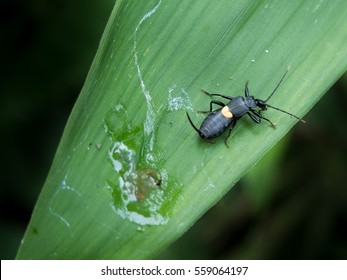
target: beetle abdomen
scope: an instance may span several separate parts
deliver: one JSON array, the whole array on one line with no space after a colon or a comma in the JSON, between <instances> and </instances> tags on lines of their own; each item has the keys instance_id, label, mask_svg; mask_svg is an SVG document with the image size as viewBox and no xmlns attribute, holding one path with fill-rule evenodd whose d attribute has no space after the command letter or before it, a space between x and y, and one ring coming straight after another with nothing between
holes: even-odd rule
<instances>
[{"instance_id":1,"label":"beetle abdomen","mask_svg":"<svg viewBox=\"0 0 347 280\"><path fill-rule=\"evenodd\" d=\"M221 112L221 109L214 111L209 114L202 123L200 129L200 135L202 138L209 139L215 138L223 134L230 125L233 119L231 118L225 118Z\"/></svg>"}]
</instances>

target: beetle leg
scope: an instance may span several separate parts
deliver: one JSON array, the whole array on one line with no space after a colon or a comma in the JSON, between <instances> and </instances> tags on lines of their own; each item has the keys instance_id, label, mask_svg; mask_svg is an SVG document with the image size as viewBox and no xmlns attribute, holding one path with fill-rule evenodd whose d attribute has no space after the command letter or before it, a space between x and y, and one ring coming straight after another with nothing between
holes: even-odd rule
<instances>
[{"instance_id":1,"label":"beetle leg","mask_svg":"<svg viewBox=\"0 0 347 280\"><path fill-rule=\"evenodd\" d=\"M247 113L251 118L252 120L258 124L260 123L261 119L268 121L274 129L276 128L275 124L267 118L265 118L265 117L261 115L261 113L255 110L251 110L251 111ZM258 120L256 117L256 116L259 118Z\"/></svg>"},{"instance_id":2,"label":"beetle leg","mask_svg":"<svg viewBox=\"0 0 347 280\"><path fill-rule=\"evenodd\" d=\"M247 113L250 118L256 123L259 124L261 120L256 118L251 112L249 112ZM252 112L254 113L253 110Z\"/></svg>"},{"instance_id":3,"label":"beetle leg","mask_svg":"<svg viewBox=\"0 0 347 280\"><path fill-rule=\"evenodd\" d=\"M215 94L209 93L209 92L205 90L200 90L211 97L212 96L218 96L229 100L233 100L233 97L223 95L219 94Z\"/></svg>"},{"instance_id":4,"label":"beetle leg","mask_svg":"<svg viewBox=\"0 0 347 280\"><path fill-rule=\"evenodd\" d=\"M222 107L226 106L224 103L216 100L214 100L210 102L210 113L212 110L212 104L214 104L218 105Z\"/></svg>"},{"instance_id":5,"label":"beetle leg","mask_svg":"<svg viewBox=\"0 0 347 280\"><path fill-rule=\"evenodd\" d=\"M227 141L230 136L232 130L236 124L236 120L237 121L235 118L234 120L231 124L227 135L224 140L224 143L227 148L229 148L229 146L227 142Z\"/></svg>"},{"instance_id":6,"label":"beetle leg","mask_svg":"<svg viewBox=\"0 0 347 280\"><path fill-rule=\"evenodd\" d=\"M214 100L210 102L210 110L208 111L199 111L197 112L206 114L212 112L212 104L214 104L218 105L222 107L226 106L225 104L219 101L215 100Z\"/></svg>"}]
</instances>

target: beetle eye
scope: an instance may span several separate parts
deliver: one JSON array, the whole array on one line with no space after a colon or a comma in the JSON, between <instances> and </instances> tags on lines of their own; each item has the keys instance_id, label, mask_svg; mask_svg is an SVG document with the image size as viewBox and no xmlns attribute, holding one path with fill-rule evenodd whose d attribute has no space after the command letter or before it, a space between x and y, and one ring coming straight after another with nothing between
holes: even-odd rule
<instances>
[{"instance_id":1,"label":"beetle eye","mask_svg":"<svg viewBox=\"0 0 347 280\"><path fill-rule=\"evenodd\" d=\"M267 110L267 105L263 103L259 103L258 106L261 110Z\"/></svg>"}]
</instances>

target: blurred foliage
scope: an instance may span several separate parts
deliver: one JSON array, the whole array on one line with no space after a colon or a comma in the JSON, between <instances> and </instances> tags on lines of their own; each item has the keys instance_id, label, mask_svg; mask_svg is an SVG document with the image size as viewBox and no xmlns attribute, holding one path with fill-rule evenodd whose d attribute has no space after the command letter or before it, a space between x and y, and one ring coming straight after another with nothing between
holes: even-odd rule
<instances>
[{"instance_id":1,"label":"blurred foliage","mask_svg":"<svg viewBox=\"0 0 347 280\"><path fill-rule=\"evenodd\" d=\"M181 238L161 254L157 258L197 259L214 258L277 259L347 259L347 200L346 175L347 133L345 129L347 88L346 74L305 118L312 126L296 125L291 134L284 139L235 187L213 208L209 211ZM1 48L2 60L0 90L0 104L1 146L3 150L1 165L2 174L1 195L1 258L14 258L17 249L51 162L66 121L83 83L114 2L110 0L100 1L96 6L95 1L16 1L1 2Z\"/></svg>"},{"instance_id":2,"label":"blurred foliage","mask_svg":"<svg viewBox=\"0 0 347 280\"><path fill-rule=\"evenodd\" d=\"M1 167L2 180L1 185L1 258L14 258L37 198L48 172L55 152L65 125L74 103L81 89L98 46L101 36L114 4L115 0L105 0L97 2L88 0L80 1L50 1L34 0L28 1L15 0L11 1L2 1L0 5L1 35L2 41L1 45L0 106L0 128L2 132L1 145L4 151L2 156Z\"/></svg>"}]
</instances>

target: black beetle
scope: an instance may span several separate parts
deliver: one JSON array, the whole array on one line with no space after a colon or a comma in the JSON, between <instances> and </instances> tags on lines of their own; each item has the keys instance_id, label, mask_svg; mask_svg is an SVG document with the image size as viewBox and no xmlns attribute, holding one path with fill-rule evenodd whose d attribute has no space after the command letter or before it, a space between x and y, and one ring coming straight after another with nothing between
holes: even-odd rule
<instances>
[{"instance_id":1,"label":"black beetle","mask_svg":"<svg viewBox=\"0 0 347 280\"><path fill-rule=\"evenodd\" d=\"M202 123L199 129L194 125L187 111L186 113L189 121L192 126L198 133L201 138L207 140L215 138L223 134L226 130L230 129L224 141L225 145L228 147L227 141L230 135L231 131L235 126L239 119L246 114L256 123L259 124L262 119L268 121L274 129L276 128L273 122L261 115L261 111L267 110L268 107L285 113L305 123L304 120L290 113L278 108L272 106L266 103L274 94L284 79L289 69L289 67L273 91L266 100L257 99L249 95L248 86L248 81L246 82L245 89L245 96L232 97L219 94L212 94L204 90L201 91L210 96L218 96L230 100L227 104L217 100L212 100L210 103L210 111L199 111L202 113L209 113ZM222 107L213 111L212 108L212 103Z\"/></svg>"}]
</instances>

